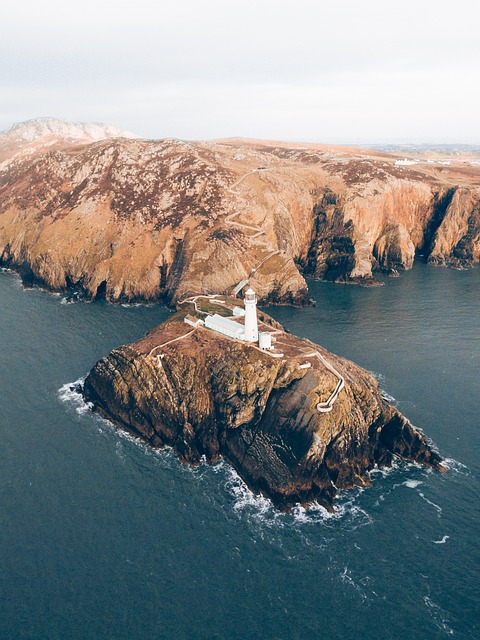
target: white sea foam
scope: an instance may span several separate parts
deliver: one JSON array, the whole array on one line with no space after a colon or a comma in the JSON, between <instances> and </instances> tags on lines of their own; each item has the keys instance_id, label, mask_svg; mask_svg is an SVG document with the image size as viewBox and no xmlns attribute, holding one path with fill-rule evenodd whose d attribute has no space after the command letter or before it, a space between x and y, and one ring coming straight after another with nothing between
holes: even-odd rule
<instances>
[{"instance_id":1,"label":"white sea foam","mask_svg":"<svg viewBox=\"0 0 480 640\"><path fill-rule=\"evenodd\" d=\"M337 521L342 523L348 530L353 531L373 523L373 518L368 512L359 505L355 504L357 496L361 493L361 489L351 490L348 500L343 495L343 501L339 500L335 507L335 512L332 514L328 514L328 519L326 519L326 524Z\"/></svg>"},{"instance_id":2,"label":"white sea foam","mask_svg":"<svg viewBox=\"0 0 480 640\"><path fill-rule=\"evenodd\" d=\"M238 515L241 515L258 524L282 528L288 526L296 528L300 526L319 524L330 527L340 523L351 531L374 522L371 516L355 502L364 489L360 488L347 492L341 492L336 503L334 512L329 512L320 504L314 502L308 509L300 505L295 506L290 513L279 512L267 497L252 492L231 465L222 460L212 466L204 458L199 466L181 465L185 473L193 474L199 479L210 472L223 474L225 478L224 486L227 492L233 499L232 511ZM165 464L179 464L171 446L155 450L142 439L122 429L117 428L113 423L95 413L96 425L101 433L108 432L141 448L145 454L157 456ZM94 409L92 404L85 401L81 392L85 380L83 376L74 382L64 384L58 391L59 400L74 408L77 414L82 415ZM120 442L116 441L115 453L124 461L125 451ZM391 470L375 470L385 476Z\"/></svg>"},{"instance_id":3,"label":"white sea foam","mask_svg":"<svg viewBox=\"0 0 480 640\"><path fill-rule=\"evenodd\" d=\"M125 463L127 457L126 456L125 449L122 442L120 440L116 443L115 448L115 452L118 458L124 463Z\"/></svg>"},{"instance_id":4,"label":"white sea foam","mask_svg":"<svg viewBox=\"0 0 480 640\"><path fill-rule=\"evenodd\" d=\"M415 489L418 486L423 484L423 482L418 480L408 480L403 483L403 484L409 488Z\"/></svg>"},{"instance_id":5,"label":"white sea foam","mask_svg":"<svg viewBox=\"0 0 480 640\"><path fill-rule=\"evenodd\" d=\"M216 471L223 471L226 475L225 489L234 497L234 503L233 507L234 511L239 512L252 509L257 517L268 516L269 521L275 515L275 511L270 500L260 494L256 494L251 491L233 467L227 464L222 461L214 467Z\"/></svg>"},{"instance_id":6,"label":"white sea foam","mask_svg":"<svg viewBox=\"0 0 480 640\"><path fill-rule=\"evenodd\" d=\"M441 540L439 540L431 541L435 544L445 544L446 542L450 537L451 536L445 535L444 535Z\"/></svg>"},{"instance_id":7,"label":"white sea foam","mask_svg":"<svg viewBox=\"0 0 480 640\"><path fill-rule=\"evenodd\" d=\"M92 410L93 406L91 403L85 401L80 389L82 388L86 377L82 377L75 381L76 382L67 383L60 388L58 392L59 398L62 402L67 403L74 407L78 414L84 414Z\"/></svg>"},{"instance_id":8,"label":"white sea foam","mask_svg":"<svg viewBox=\"0 0 480 640\"><path fill-rule=\"evenodd\" d=\"M397 402L396 398L383 389L381 388L379 388L382 398L391 404L393 404L397 403Z\"/></svg>"},{"instance_id":9,"label":"white sea foam","mask_svg":"<svg viewBox=\"0 0 480 640\"><path fill-rule=\"evenodd\" d=\"M289 513L283 513L277 510L268 498L252 492L234 469L227 463L221 461L213 467L215 472L225 474L225 489L233 498L233 512L244 517L258 525L283 528L290 527L301 530L307 525L336 526L336 523L341 523L351 531L371 523L372 519L362 508L354 503L361 490L350 492L348 496L341 494L333 512L329 512L320 504L314 503L307 508L301 505L295 505Z\"/></svg>"},{"instance_id":10,"label":"white sea foam","mask_svg":"<svg viewBox=\"0 0 480 640\"><path fill-rule=\"evenodd\" d=\"M346 508L342 505L336 506L335 511L331 512L327 511L323 506L317 503L314 503L307 508L297 504L291 511L291 517L296 525L310 524L314 524L318 523L325 524L331 521L338 521L346 516Z\"/></svg>"},{"instance_id":11,"label":"white sea foam","mask_svg":"<svg viewBox=\"0 0 480 640\"><path fill-rule=\"evenodd\" d=\"M388 467L380 467L376 466L368 472L369 476L371 477L376 474L382 475L382 478L386 478L395 473L398 472L402 465L404 466L405 462L398 457L394 457L390 466Z\"/></svg>"},{"instance_id":12,"label":"white sea foam","mask_svg":"<svg viewBox=\"0 0 480 640\"><path fill-rule=\"evenodd\" d=\"M357 593L362 601L368 600L367 590L364 588L367 587L371 581L370 576L365 576L358 580L354 578L351 571L348 566L344 566L340 573L338 577L342 583L353 588ZM378 597L377 593L369 588L368 589L369 593L373 594L374 596Z\"/></svg>"},{"instance_id":13,"label":"white sea foam","mask_svg":"<svg viewBox=\"0 0 480 640\"><path fill-rule=\"evenodd\" d=\"M423 600L431 617L438 628L445 632L449 635L453 635L454 633L453 629L449 625L449 621L446 614L439 605L434 602L429 596L424 596Z\"/></svg>"},{"instance_id":14,"label":"white sea foam","mask_svg":"<svg viewBox=\"0 0 480 640\"><path fill-rule=\"evenodd\" d=\"M141 449L145 455L152 455L162 461L162 467L173 462L178 462L172 448L167 445L160 449L152 447L141 438L136 436L124 429L117 427L114 423L96 413L91 415L95 420L96 427L100 433L109 433L120 439L116 441L115 448L115 452L122 460L125 459L125 452L121 441L125 441ZM74 408L77 414L82 415L92 412L94 407L92 403L85 401L81 392L86 376L73 382L65 384L59 389L58 394L60 400ZM185 465L184 469L193 469Z\"/></svg>"},{"instance_id":15,"label":"white sea foam","mask_svg":"<svg viewBox=\"0 0 480 640\"><path fill-rule=\"evenodd\" d=\"M384 387L386 380L385 376L383 374L373 371L368 372L375 377L379 385L379 390L383 399L392 404L396 404L398 402L395 397L391 395L388 391L386 391Z\"/></svg>"},{"instance_id":16,"label":"white sea foam","mask_svg":"<svg viewBox=\"0 0 480 640\"><path fill-rule=\"evenodd\" d=\"M137 308L144 307L148 308L152 307L157 306L158 303L148 302L138 302L136 303L122 303L120 306L123 308Z\"/></svg>"},{"instance_id":17,"label":"white sea foam","mask_svg":"<svg viewBox=\"0 0 480 640\"><path fill-rule=\"evenodd\" d=\"M437 512L438 518L442 512L442 508L438 505L427 498L423 492L419 492L420 497L426 502L430 505L434 507L434 508Z\"/></svg>"},{"instance_id":18,"label":"white sea foam","mask_svg":"<svg viewBox=\"0 0 480 640\"><path fill-rule=\"evenodd\" d=\"M447 469L461 475L470 476L471 472L467 466L460 462L451 458L445 458L442 463Z\"/></svg>"},{"instance_id":19,"label":"white sea foam","mask_svg":"<svg viewBox=\"0 0 480 640\"><path fill-rule=\"evenodd\" d=\"M12 280L12 286L23 291L25 291L25 288L19 275L19 274L12 269L5 267L1 267L0 269L0 273L11 274L15 277Z\"/></svg>"},{"instance_id":20,"label":"white sea foam","mask_svg":"<svg viewBox=\"0 0 480 640\"><path fill-rule=\"evenodd\" d=\"M279 513L268 499L251 491L236 472L229 464L222 461L213 467L216 473L224 473L226 478L224 486L227 491L233 498L233 511L261 524L280 526L299 527L303 530L305 526L319 524L326 528L336 528L340 526L350 531L373 524L373 517L361 505L359 500L362 493L369 490L363 487L358 487L354 490L342 491L338 495L334 512L327 511L322 505L315 503L307 507L297 505L288 513ZM371 471L371 475L380 474L384 480L392 474L404 474L405 470L411 468L418 472L418 466L399 459L393 461L393 466L383 469L376 468ZM379 507L389 493L395 488L403 486L416 489L425 482L421 480L409 479L395 484L387 491L382 493L378 498L375 506ZM442 508L430 501L421 493L423 499L432 504L440 514Z\"/></svg>"},{"instance_id":21,"label":"white sea foam","mask_svg":"<svg viewBox=\"0 0 480 640\"><path fill-rule=\"evenodd\" d=\"M110 421L96 414L95 415L100 432L105 430L116 438L121 439L115 443L115 454L124 462L127 458L127 450L125 447L125 443L132 445L141 450L142 454L146 456L152 456L161 463L162 467L170 467L175 464L183 471L190 471L192 467L185 465L180 465L177 457L171 446L166 445L161 448L154 448L139 436L136 436L124 429L118 427Z\"/></svg>"},{"instance_id":22,"label":"white sea foam","mask_svg":"<svg viewBox=\"0 0 480 640\"><path fill-rule=\"evenodd\" d=\"M385 381L385 376L381 373L380 373L373 371L369 371L369 373L375 377L379 383Z\"/></svg>"}]
</instances>

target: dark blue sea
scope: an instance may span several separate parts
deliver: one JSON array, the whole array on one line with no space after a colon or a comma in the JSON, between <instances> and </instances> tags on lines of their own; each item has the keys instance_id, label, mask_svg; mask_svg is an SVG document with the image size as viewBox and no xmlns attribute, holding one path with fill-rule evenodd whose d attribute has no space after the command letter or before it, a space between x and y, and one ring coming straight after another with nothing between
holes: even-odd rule
<instances>
[{"instance_id":1,"label":"dark blue sea","mask_svg":"<svg viewBox=\"0 0 480 640\"><path fill-rule=\"evenodd\" d=\"M311 339L373 371L397 407L428 434L450 467L444 475L401 462L389 471L372 473L373 487L342 493L334 516L317 507L308 512L298 507L292 515L278 514L265 499L253 496L226 463L193 469L178 462L170 451L154 452L91 413L68 388L115 346L135 340L171 313L161 306L109 306L103 303L67 303L65 299L36 289L24 291L16 274L0 272L0 640L314 640L318 639L393 640L472 639L480 637L480 516L480 269L459 271L419 266L375 289L310 282L315 309L269 308L270 313L295 333Z\"/></svg>"}]
</instances>

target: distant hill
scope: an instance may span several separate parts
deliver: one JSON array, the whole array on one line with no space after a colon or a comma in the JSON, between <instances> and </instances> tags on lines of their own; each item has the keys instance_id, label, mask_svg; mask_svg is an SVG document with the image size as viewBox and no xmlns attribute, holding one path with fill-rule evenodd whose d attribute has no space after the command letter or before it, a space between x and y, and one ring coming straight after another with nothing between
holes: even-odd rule
<instances>
[{"instance_id":1,"label":"distant hill","mask_svg":"<svg viewBox=\"0 0 480 640\"><path fill-rule=\"evenodd\" d=\"M87 141L97 141L114 137L138 138L136 135L102 123L85 123L68 121L52 118L39 118L15 124L7 130L0 133L0 137L8 137L19 141L32 142L41 138L52 135L66 139L79 139Z\"/></svg>"},{"instance_id":2,"label":"distant hill","mask_svg":"<svg viewBox=\"0 0 480 640\"><path fill-rule=\"evenodd\" d=\"M52 118L39 118L15 124L8 129L0 133L0 163L15 156L29 155L43 149L54 148L59 145L64 146L66 142L73 144L83 144L97 142L103 140L122 137L131 139L138 138L136 135L102 123L88 123L74 122Z\"/></svg>"}]
</instances>

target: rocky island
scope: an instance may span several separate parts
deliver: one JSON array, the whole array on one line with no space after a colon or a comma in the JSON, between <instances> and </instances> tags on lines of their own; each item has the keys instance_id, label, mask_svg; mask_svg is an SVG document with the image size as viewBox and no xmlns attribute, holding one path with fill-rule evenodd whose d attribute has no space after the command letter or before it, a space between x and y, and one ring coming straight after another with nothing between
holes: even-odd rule
<instances>
[{"instance_id":1,"label":"rocky island","mask_svg":"<svg viewBox=\"0 0 480 640\"><path fill-rule=\"evenodd\" d=\"M270 498L278 508L287 509L298 503L308 505L315 501L332 510L337 490L370 484L369 473L375 466L389 466L395 456L442 470L441 458L431 447L423 434L383 398L374 376L348 360L334 355L310 341L293 336L265 313L258 312L257 334L251 335L255 293L250 288L245 295L246 313L238 305L240 301L219 296L196 296L181 302L175 315L137 342L114 350L95 365L84 383L83 396L104 416L156 447L172 446L182 461L197 465L203 458L212 464L221 456L230 462L251 489Z\"/></svg>"},{"instance_id":2,"label":"rocky island","mask_svg":"<svg viewBox=\"0 0 480 640\"><path fill-rule=\"evenodd\" d=\"M189 294L230 293L240 282L250 280L262 302L298 304L309 302L305 275L344 283L377 284L376 272L395 274L411 267L419 253L431 264L464 267L480 262L480 164L478 156L434 155L408 160L394 154L356 148L248 140L193 142L170 139L152 141L139 139L113 128L50 120L39 120L18 125L0 135L0 265L18 270L26 284L36 284L58 292L77 292L88 300L103 299L114 302L163 300L172 306Z\"/></svg>"}]
</instances>

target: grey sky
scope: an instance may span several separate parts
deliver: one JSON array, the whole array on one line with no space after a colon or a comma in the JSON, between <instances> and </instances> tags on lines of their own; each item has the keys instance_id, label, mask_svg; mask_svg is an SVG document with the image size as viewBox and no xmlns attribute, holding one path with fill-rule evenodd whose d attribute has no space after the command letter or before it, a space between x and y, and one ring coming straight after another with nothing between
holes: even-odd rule
<instances>
[{"instance_id":1,"label":"grey sky","mask_svg":"<svg viewBox=\"0 0 480 640\"><path fill-rule=\"evenodd\" d=\"M151 138L174 137L197 139L236 136L319 142L449 142L480 143L480 49L478 38L480 7L478 0L402 0L330 0L264 0L233 2L214 0L117 0L84 0L73 5L52 0L19 0L2 9L0 48L0 130L22 120L44 115L82 121L102 121Z\"/></svg>"}]
</instances>

